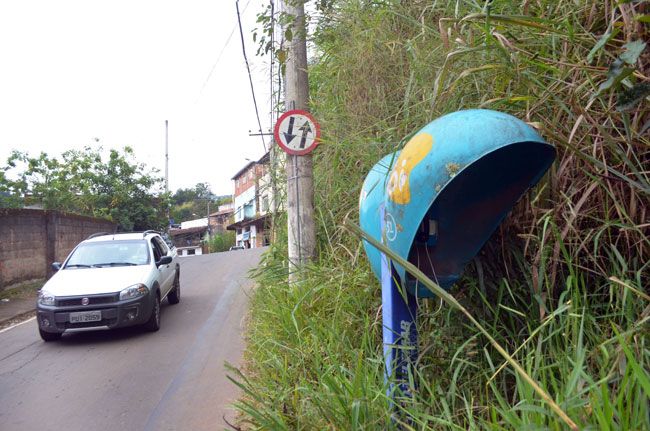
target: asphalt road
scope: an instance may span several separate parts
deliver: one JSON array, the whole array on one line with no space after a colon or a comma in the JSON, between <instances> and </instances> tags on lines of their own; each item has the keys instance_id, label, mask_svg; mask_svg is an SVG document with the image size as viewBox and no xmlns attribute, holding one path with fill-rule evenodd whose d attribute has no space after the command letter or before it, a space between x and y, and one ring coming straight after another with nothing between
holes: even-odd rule
<instances>
[{"instance_id":1,"label":"asphalt road","mask_svg":"<svg viewBox=\"0 0 650 431\"><path fill-rule=\"evenodd\" d=\"M239 364L244 344L242 337L243 320L252 283L247 277L247 271L258 264L261 253L260 248L192 257L181 258L181 302L176 305L163 304L161 312L161 329L155 333L148 333L136 328L67 334L59 342L45 343L39 338L35 319L0 333L0 431L59 430L225 430L224 414L230 423L236 415L229 405L239 394L235 385L226 378L224 363Z\"/></svg>"}]
</instances>

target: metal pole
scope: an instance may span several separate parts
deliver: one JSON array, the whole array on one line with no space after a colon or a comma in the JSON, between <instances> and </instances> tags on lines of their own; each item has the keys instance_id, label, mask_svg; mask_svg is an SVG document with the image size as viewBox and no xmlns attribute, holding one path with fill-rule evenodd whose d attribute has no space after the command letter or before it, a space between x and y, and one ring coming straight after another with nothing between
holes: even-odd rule
<instances>
[{"instance_id":1,"label":"metal pole","mask_svg":"<svg viewBox=\"0 0 650 431\"><path fill-rule=\"evenodd\" d=\"M393 415L402 416L401 410L398 405L407 404L412 397L410 381L418 355L417 332L416 319L418 307L416 298L404 291L404 287L399 284L407 281L400 280L389 259L382 252L381 260L383 348L385 365L384 377L389 384L387 395L392 401ZM384 217L385 211L382 204L380 211L381 232L384 232Z\"/></svg>"},{"instance_id":2,"label":"metal pole","mask_svg":"<svg viewBox=\"0 0 650 431\"><path fill-rule=\"evenodd\" d=\"M300 209L300 197L299 180L300 174L297 161L299 156L294 155L292 156L295 176L294 180L295 184L295 188L296 194L295 193L296 201L296 206ZM296 221L297 221L297 238L298 258L298 262L302 265L302 252L301 229L301 221L299 216Z\"/></svg>"}]
</instances>

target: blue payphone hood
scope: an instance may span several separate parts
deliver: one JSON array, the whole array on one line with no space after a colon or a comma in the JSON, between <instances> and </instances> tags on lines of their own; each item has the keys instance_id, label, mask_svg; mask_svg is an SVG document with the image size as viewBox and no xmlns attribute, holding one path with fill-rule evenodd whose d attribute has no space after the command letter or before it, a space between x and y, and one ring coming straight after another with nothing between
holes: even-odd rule
<instances>
[{"instance_id":1,"label":"blue payphone hood","mask_svg":"<svg viewBox=\"0 0 650 431\"><path fill-rule=\"evenodd\" d=\"M549 167L555 156L555 149L541 138L532 127L511 115L489 110L466 110L448 114L433 121L413 135L401 151L384 157L369 174L364 184L360 201L360 225L371 235L384 243L399 255L415 264L443 287L448 288L459 278L465 264L474 257L518 199L532 186L536 184ZM428 290L420 289L414 281L408 280L403 267L395 265L397 274L411 292L420 296L430 296ZM378 251L364 243L374 274L379 275L380 256ZM380 216L382 205L384 210L383 231Z\"/></svg>"}]
</instances>

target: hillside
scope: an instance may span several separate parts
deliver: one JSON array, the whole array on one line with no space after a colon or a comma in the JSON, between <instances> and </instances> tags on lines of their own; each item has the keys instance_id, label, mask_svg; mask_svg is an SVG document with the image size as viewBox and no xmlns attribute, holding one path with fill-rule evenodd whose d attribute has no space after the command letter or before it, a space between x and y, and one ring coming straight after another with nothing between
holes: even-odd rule
<instances>
[{"instance_id":1,"label":"hillside","mask_svg":"<svg viewBox=\"0 0 650 431\"><path fill-rule=\"evenodd\" d=\"M401 149L412 133L441 115L462 109L485 108L507 112L525 121L559 151L550 172L517 205L450 292L582 429L650 429L650 352L648 347L650 232L649 50L646 46L650 8L641 2L569 1L565 0L462 2L338 0L319 3L312 40L316 52L310 66L311 110L322 124L323 140L314 157L319 257L298 285L287 286L286 236L280 235L257 274L259 287L253 296L247 355L248 367L234 377L248 393L238 406L253 429L564 429L568 426L512 368L465 315L437 300L426 301L419 309L420 354L418 372L411 378L415 398L393 417L383 377L380 285L370 271L360 240L345 225L346 218L357 222L360 187L369 169L385 155Z\"/></svg>"}]
</instances>

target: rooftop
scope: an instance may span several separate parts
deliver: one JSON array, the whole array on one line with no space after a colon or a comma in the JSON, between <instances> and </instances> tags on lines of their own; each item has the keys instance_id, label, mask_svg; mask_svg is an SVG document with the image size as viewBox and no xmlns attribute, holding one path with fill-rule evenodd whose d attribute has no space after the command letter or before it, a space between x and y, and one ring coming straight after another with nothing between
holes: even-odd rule
<instances>
[{"instance_id":1,"label":"rooftop","mask_svg":"<svg viewBox=\"0 0 650 431\"><path fill-rule=\"evenodd\" d=\"M245 172L252 166L256 164L256 162L255 161L251 161L242 168L230 179L235 180L239 177Z\"/></svg>"},{"instance_id":2,"label":"rooftop","mask_svg":"<svg viewBox=\"0 0 650 431\"><path fill-rule=\"evenodd\" d=\"M173 229L169 231L169 235L173 237L188 234L203 232L203 231L207 230L207 226L200 226L196 227L192 227L183 229Z\"/></svg>"},{"instance_id":3,"label":"rooftop","mask_svg":"<svg viewBox=\"0 0 650 431\"><path fill-rule=\"evenodd\" d=\"M234 213L234 208L230 208L228 209L227 209L216 212L210 214L210 217Z\"/></svg>"},{"instance_id":4,"label":"rooftop","mask_svg":"<svg viewBox=\"0 0 650 431\"><path fill-rule=\"evenodd\" d=\"M268 150L259 160L255 161L251 161L238 171L238 172L230 179L235 180L240 176L252 166L258 164L264 164L269 162L270 158L270 153Z\"/></svg>"}]
</instances>

